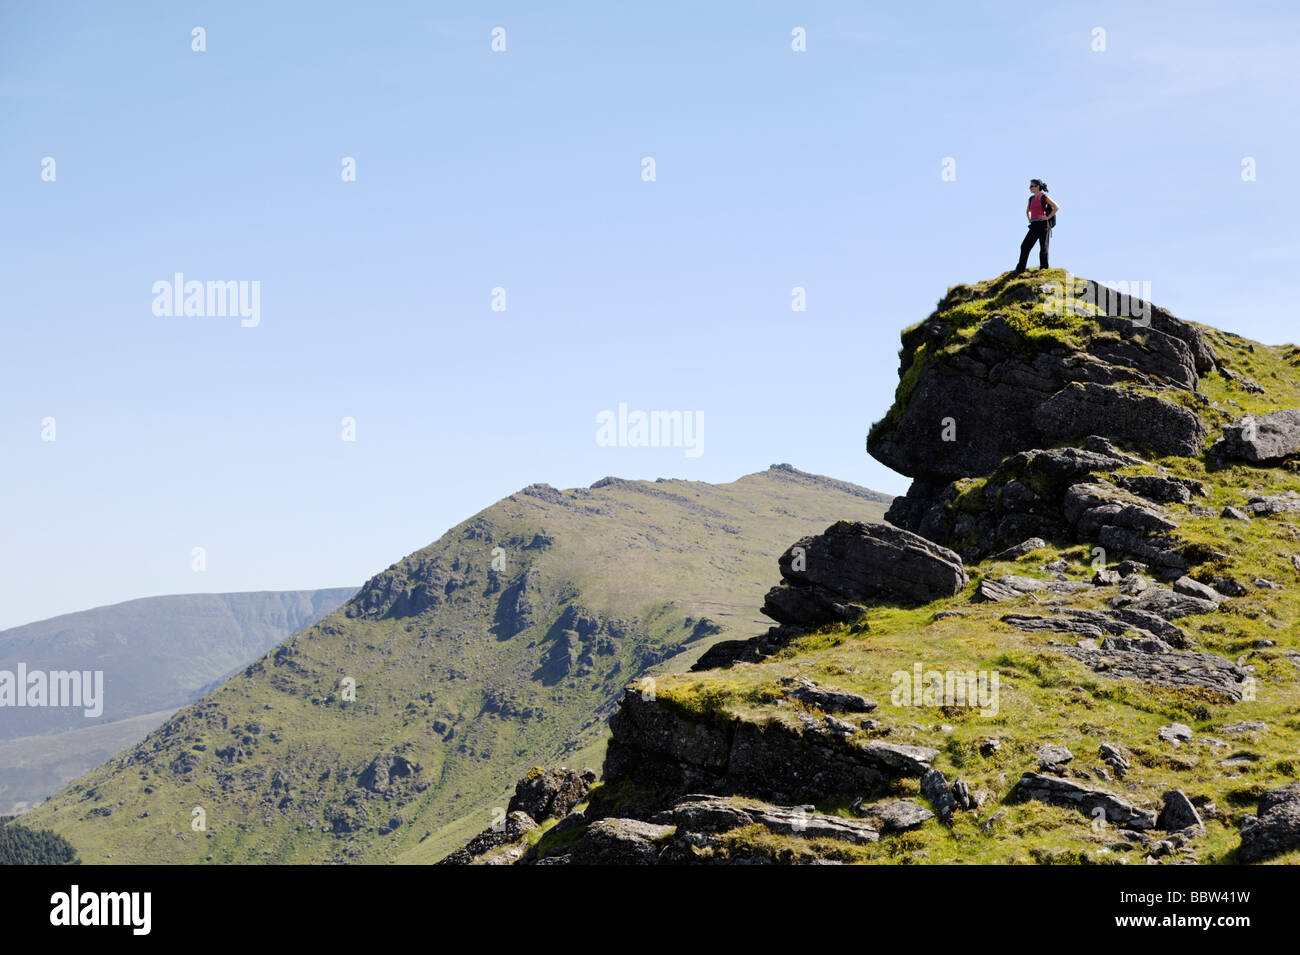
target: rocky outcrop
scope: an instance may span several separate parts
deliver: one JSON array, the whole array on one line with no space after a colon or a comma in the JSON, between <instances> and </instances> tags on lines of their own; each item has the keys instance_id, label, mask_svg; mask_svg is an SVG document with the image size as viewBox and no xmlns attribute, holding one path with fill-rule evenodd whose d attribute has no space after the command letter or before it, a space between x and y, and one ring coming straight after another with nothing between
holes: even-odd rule
<instances>
[{"instance_id":1,"label":"rocky outcrop","mask_svg":"<svg viewBox=\"0 0 1300 955\"><path fill-rule=\"evenodd\" d=\"M1256 465L1266 465L1278 463L1289 457L1300 455L1300 409L1285 409L1258 416L1247 415L1224 427L1222 437L1211 449L1211 455L1226 461L1241 461Z\"/></svg>"},{"instance_id":2,"label":"rocky outcrop","mask_svg":"<svg viewBox=\"0 0 1300 955\"><path fill-rule=\"evenodd\" d=\"M517 861L523 855L522 838L529 832L537 828L537 824L527 813L517 811L508 814L501 824L484 830L463 847L456 850L438 862L439 865L466 865L486 862L493 854L505 847L505 857L499 861L506 863Z\"/></svg>"},{"instance_id":3,"label":"rocky outcrop","mask_svg":"<svg viewBox=\"0 0 1300 955\"><path fill-rule=\"evenodd\" d=\"M834 794L875 792L893 779L904 776L920 777L938 752L929 748L867 739L865 733L844 734L835 724L814 723L797 728L775 721L762 725L722 714L704 716L683 713L661 699L649 699L630 688L610 722L611 736L603 776L608 783L626 779L645 786L687 792L751 795L783 803L814 802Z\"/></svg>"},{"instance_id":4,"label":"rocky outcrop","mask_svg":"<svg viewBox=\"0 0 1300 955\"><path fill-rule=\"evenodd\" d=\"M777 562L785 585L770 590L762 610L765 614L780 623L801 626L813 626L858 616L852 605L875 597L889 597L906 602L921 603L955 594L969 581L959 556L913 533L889 525L839 521L820 535L801 539L783 554Z\"/></svg>"},{"instance_id":5,"label":"rocky outcrop","mask_svg":"<svg viewBox=\"0 0 1300 955\"><path fill-rule=\"evenodd\" d=\"M1034 449L1013 454L980 483L970 486L954 482L940 489L919 480L890 507L887 520L957 551L967 564L982 560L1027 537L1054 540L1060 543L1095 542L1117 557L1128 554L1152 565L1161 575L1180 576L1189 566L1175 534L1178 525L1152 500L1122 486L1120 482L1137 480L1117 474L1112 482L1097 475L1132 465L1136 459L1117 451L1105 438L1093 434L1085 439L1081 448ZM1152 495L1167 496L1175 486L1190 495L1199 484L1155 474L1133 486Z\"/></svg>"},{"instance_id":6,"label":"rocky outcrop","mask_svg":"<svg viewBox=\"0 0 1300 955\"><path fill-rule=\"evenodd\" d=\"M1241 843L1239 854L1243 862L1257 862L1286 851L1300 848L1300 782L1294 782L1287 786L1265 792L1260 796L1257 815L1245 817L1242 824Z\"/></svg>"},{"instance_id":7,"label":"rocky outcrop","mask_svg":"<svg viewBox=\"0 0 1300 955\"><path fill-rule=\"evenodd\" d=\"M865 602L884 597L907 603L922 603L956 594L969 580L960 557L953 552L911 532L890 525L840 521L821 534L803 538L790 547L778 560L782 583L770 590L760 611L779 623L765 634L743 641L726 641L712 646L691 669L696 671L731 665L737 661L755 662L773 654L803 633L830 623L855 621L864 613Z\"/></svg>"},{"instance_id":8,"label":"rocky outcrop","mask_svg":"<svg viewBox=\"0 0 1300 955\"><path fill-rule=\"evenodd\" d=\"M1030 772L1023 775L1012 792L1017 799L1035 800L1076 809L1095 818L1102 818L1115 825L1135 829L1148 829L1156 827L1157 815L1153 810L1140 808L1126 799L1107 790L1086 786L1074 781L1056 776Z\"/></svg>"},{"instance_id":9,"label":"rocky outcrop","mask_svg":"<svg viewBox=\"0 0 1300 955\"><path fill-rule=\"evenodd\" d=\"M1209 653L1188 651L1176 651L1160 640L1107 637L1101 644L1086 639L1072 645L1048 644L1047 649L1081 661L1096 673L1110 678L1129 679L1154 685L1207 690L1220 695L1232 703L1243 699L1244 685L1250 674L1244 668L1226 659Z\"/></svg>"},{"instance_id":10,"label":"rocky outcrop","mask_svg":"<svg viewBox=\"0 0 1300 955\"><path fill-rule=\"evenodd\" d=\"M508 813L522 811L536 822L540 823L550 818L559 819L569 814L573 807L582 801L597 777L592 769L576 770L560 767L553 769L536 768L519 781L507 808Z\"/></svg>"},{"instance_id":11,"label":"rocky outcrop","mask_svg":"<svg viewBox=\"0 0 1300 955\"><path fill-rule=\"evenodd\" d=\"M756 824L776 833L803 837L835 839L855 844L873 843L879 840L880 831L864 822L813 812L810 807L783 807L747 800L703 794L685 796L671 808L654 816L651 822L671 826L678 830L705 833L717 833Z\"/></svg>"},{"instance_id":12,"label":"rocky outcrop","mask_svg":"<svg viewBox=\"0 0 1300 955\"><path fill-rule=\"evenodd\" d=\"M674 827L625 818L605 818L597 821L588 826L573 850L571 863L586 865L635 865L656 864L668 840L674 833Z\"/></svg>"},{"instance_id":13,"label":"rocky outcrop","mask_svg":"<svg viewBox=\"0 0 1300 955\"><path fill-rule=\"evenodd\" d=\"M1007 316L996 312L963 340L956 334L965 318L960 307L982 299L1009 306L1042 301L1051 291L1022 280L1003 278L980 291L965 286L952 290L929 319L904 334L899 375L904 384L888 417L873 427L867 443L869 452L888 467L932 485L993 471L1006 457L1028 448L1049 446L1092 434L1110 435L1171 454L1196 454L1205 436L1197 417L1171 400L1129 391L1132 386L1195 392L1200 375L1214 369L1214 356L1199 330L1156 306L1142 303L1151 320L1146 326L1115 314L1097 318L1101 331L1075 350L1050 341L1040 347L1020 333ZM1101 295L1110 310L1113 298Z\"/></svg>"}]
</instances>

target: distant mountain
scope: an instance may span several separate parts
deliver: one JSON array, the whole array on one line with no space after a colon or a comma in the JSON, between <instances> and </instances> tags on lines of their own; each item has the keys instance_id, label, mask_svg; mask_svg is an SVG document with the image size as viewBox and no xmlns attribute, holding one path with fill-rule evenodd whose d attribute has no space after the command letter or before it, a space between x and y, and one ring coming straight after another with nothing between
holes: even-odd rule
<instances>
[{"instance_id":1,"label":"distant mountain","mask_svg":"<svg viewBox=\"0 0 1300 955\"><path fill-rule=\"evenodd\" d=\"M102 714L87 718L84 707L0 707L0 812L16 812L47 796L73 778L140 739L179 707L191 702L291 634L329 614L357 591L355 587L300 591L179 595L144 598L66 615L0 631L0 672L103 671Z\"/></svg>"},{"instance_id":2,"label":"distant mountain","mask_svg":"<svg viewBox=\"0 0 1300 955\"><path fill-rule=\"evenodd\" d=\"M72 842L83 862L431 862L490 822L522 771L536 761L565 760L600 765L608 716L625 684L647 673L682 672L718 640L749 637L765 626L756 612L773 580L772 563L789 542L840 519L879 520L892 497L779 465L728 484L610 479L569 491L535 483L493 505L371 579L346 606L262 656L204 699L176 714L141 743L83 777L23 822L52 829ZM201 814L206 830L191 828Z\"/></svg>"}]
</instances>

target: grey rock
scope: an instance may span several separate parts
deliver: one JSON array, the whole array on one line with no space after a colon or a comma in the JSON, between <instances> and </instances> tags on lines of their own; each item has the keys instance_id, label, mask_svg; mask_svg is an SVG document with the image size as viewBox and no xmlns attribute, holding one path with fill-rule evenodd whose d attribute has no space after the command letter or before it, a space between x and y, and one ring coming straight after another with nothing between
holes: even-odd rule
<instances>
[{"instance_id":1,"label":"grey rock","mask_svg":"<svg viewBox=\"0 0 1300 955\"><path fill-rule=\"evenodd\" d=\"M1190 828L1204 829L1203 821L1189 798L1180 790L1171 790L1163 794L1163 808L1157 820L1157 827L1167 832L1175 832Z\"/></svg>"},{"instance_id":2,"label":"grey rock","mask_svg":"<svg viewBox=\"0 0 1300 955\"><path fill-rule=\"evenodd\" d=\"M1151 586L1151 582L1138 573L1133 573L1122 577L1119 585L1120 593L1129 596L1135 596L1143 592Z\"/></svg>"},{"instance_id":3,"label":"grey rock","mask_svg":"<svg viewBox=\"0 0 1300 955\"><path fill-rule=\"evenodd\" d=\"M1300 511L1300 495L1292 491L1281 495L1251 497L1248 502L1248 509L1254 516L1268 516L1283 513Z\"/></svg>"},{"instance_id":4,"label":"grey rock","mask_svg":"<svg viewBox=\"0 0 1300 955\"><path fill-rule=\"evenodd\" d=\"M1076 809L1090 816L1099 808L1103 811L1106 820L1116 825L1137 829L1155 828L1157 815L1154 811L1140 808L1117 794L1058 777L1036 773L1024 773L1012 792L1018 799L1031 799Z\"/></svg>"},{"instance_id":5,"label":"grey rock","mask_svg":"<svg viewBox=\"0 0 1300 955\"><path fill-rule=\"evenodd\" d=\"M486 856L505 846L519 842L527 832L537 828L537 824L526 812L516 811L508 814L502 825L496 828L490 827L482 831L463 847L454 851L439 861L438 865L467 865L479 862ZM516 846L518 851L511 853L505 861L513 862L523 854L524 848L521 844Z\"/></svg>"},{"instance_id":6,"label":"grey rock","mask_svg":"<svg viewBox=\"0 0 1300 955\"><path fill-rule=\"evenodd\" d=\"M783 554L778 563L785 585L770 590L761 611L781 624L810 627L858 616L853 603L881 596L919 603L953 595L969 582L959 555L910 532L890 525L841 521L828 528L822 535L803 538Z\"/></svg>"},{"instance_id":7,"label":"grey rock","mask_svg":"<svg viewBox=\"0 0 1300 955\"><path fill-rule=\"evenodd\" d=\"M1247 595L1249 592L1247 588L1233 577L1226 577L1216 576L1212 581L1213 588L1221 594L1230 597L1238 597Z\"/></svg>"},{"instance_id":8,"label":"grey rock","mask_svg":"<svg viewBox=\"0 0 1300 955\"><path fill-rule=\"evenodd\" d=\"M942 772L931 769L924 774L921 779L921 793L930 803L941 822L950 823L958 805L957 799Z\"/></svg>"},{"instance_id":9,"label":"grey rock","mask_svg":"<svg viewBox=\"0 0 1300 955\"><path fill-rule=\"evenodd\" d=\"M1238 508L1230 506L1225 506L1220 516L1225 519L1243 521L1247 521L1251 520L1250 516L1245 512Z\"/></svg>"},{"instance_id":10,"label":"grey rock","mask_svg":"<svg viewBox=\"0 0 1300 955\"><path fill-rule=\"evenodd\" d=\"M604 818L591 823L573 849L571 856L571 865L649 865L656 864L668 838L675 832L674 827L626 818Z\"/></svg>"},{"instance_id":11,"label":"grey rock","mask_svg":"<svg viewBox=\"0 0 1300 955\"><path fill-rule=\"evenodd\" d=\"M1114 480L1118 486L1139 496L1158 503L1187 503L1191 500L1192 492L1185 482L1179 479L1144 475L1142 476L1117 476Z\"/></svg>"},{"instance_id":12,"label":"grey rock","mask_svg":"<svg viewBox=\"0 0 1300 955\"><path fill-rule=\"evenodd\" d=\"M934 817L934 813L919 804L909 800L897 800L889 802L859 806L858 811L878 824L881 833L899 832L917 828Z\"/></svg>"},{"instance_id":13,"label":"grey rock","mask_svg":"<svg viewBox=\"0 0 1300 955\"><path fill-rule=\"evenodd\" d=\"M1038 749L1037 754L1040 764L1040 768L1046 771L1054 771L1066 763L1070 762L1074 757L1068 748L1054 744L1045 744Z\"/></svg>"},{"instance_id":14,"label":"grey rock","mask_svg":"<svg viewBox=\"0 0 1300 955\"><path fill-rule=\"evenodd\" d=\"M1293 782L1287 786L1267 791L1260 796L1257 816L1249 816L1243 821L1239 857L1246 862L1257 862L1286 851L1300 847L1300 782Z\"/></svg>"},{"instance_id":15,"label":"grey rock","mask_svg":"<svg viewBox=\"0 0 1300 955\"><path fill-rule=\"evenodd\" d=\"M1189 651L1167 653L1124 650L1103 650L1097 647L1049 644L1046 650L1069 656L1085 664L1097 674L1114 679L1129 679L1160 686L1183 687L1197 687L1217 693L1233 702L1241 701L1243 693L1243 684L1249 674L1243 668L1223 658L1212 654Z\"/></svg>"},{"instance_id":16,"label":"grey rock","mask_svg":"<svg viewBox=\"0 0 1300 955\"><path fill-rule=\"evenodd\" d=\"M828 712L869 712L877 707L877 702L859 694L846 691L827 689L819 686L805 677L783 679L784 684L794 688L786 690L785 695Z\"/></svg>"},{"instance_id":17,"label":"grey rock","mask_svg":"<svg viewBox=\"0 0 1300 955\"><path fill-rule=\"evenodd\" d=\"M1172 583L1172 589L1177 593L1210 601L1216 604L1222 599L1221 595L1211 587L1187 576L1182 576Z\"/></svg>"},{"instance_id":18,"label":"grey rock","mask_svg":"<svg viewBox=\"0 0 1300 955\"><path fill-rule=\"evenodd\" d=\"M1099 755L1115 772L1118 777L1122 779L1127 773L1131 765L1129 760L1119 747L1109 743L1102 743L1099 748Z\"/></svg>"},{"instance_id":19,"label":"grey rock","mask_svg":"<svg viewBox=\"0 0 1300 955\"><path fill-rule=\"evenodd\" d=\"M810 811L811 807L771 805L747 800L710 795L688 795L670 809L655 815L651 820L654 824L675 826L678 831L717 833L757 823L776 833L807 838L830 838L857 844L878 842L879 831L866 823Z\"/></svg>"},{"instance_id":20,"label":"grey rock","mask_svg":"<svg viewBox=\"0 0 1300 955\"><path fill-rule=\"evenodd\" d=\"M537 769L519 781L507 808L508 813L522 811L538 823L552 818L561 819L568 815L575 806L583 800L597 777L592 769L577 770L561 767L556 769Z\"/></svg>"},{"instance_id":21,"label":"grey rock","mask_svg":"<svg viewBox=\"0 0 1300 955\"><path fill-rule=\"evenodd\" d=\"M1162 398L1125 392L1099 384L1074 383L1060 390L1038 408L1034 421L1040 433L1054 443L1089 434L1104 434L1132 442L1162 456L1194 456L1203 450L1206 431L1199 418L1189 410Z\"/></svg>"},{"instance_id":22,"label":"grey rock","mask_svg":"<svg viewBox=\"0 0 1300 955\"><path fill-rule=\"evenodd\" d=\"M1179 723L1173 723L1165 726L1161 726L1158 730L1159 737L1163 740L1177 744L1191 741L1193 736L1193 732L1187 725Z\"/></svg>"},{"instance_id":23,"label":"grey rock","mask_svg":"<svg viewBox=\"0 0 1300 955\"><path fill-rule=\"evenodd\" d=\"M953 782L952 791L960 809L971 810L978 808L982 801L979 796L971 792L969 785L963 778L959 777Z\"/></svg>"},{"instance_id":24,"label":"grey rock","mask_svg":"<svg viewBox=\"0 0 1300 955\"><path fill-rule=\"evenodd\" d=\"M1047 541L1037 536L1024 541L1019 544L993 555L991 559L1003 561L1014 561L1033 552L1047 547Z\"/></svg>"},{"instance_id":25,"label":"grey rock","mask_svg":"<svg viewBox=\"0 0 1300 955\"><path fill-rule=\"evenodd\" d=\"M1247 415L1224 428L1222 437L1211 449L1211 453L1223 459L1243 461L1252 464L1271 464L1300 453L1300 409L1284 409L1259 416Z\"/></svg>"},{"instance_id":26,"label":"grey rock","mask_svg":"<svg viewBox=\"0 0 1300 955\"><path fill-rule=\"evenodd\" d=\"M1057 632L1077 634L1084 637L1103 638L1104 632L1100 626L1075 617L1053 616L1038 616L1014 614L1008 614L1001 618L1002 622L1026 632Z\"/></svg>"},{"instance_id":27,"label":"grey rock","mask_svg":"<svg viewBox=\"0 0 1300 955\"><path fill-rule=\"evenodd\" d=\"M1219 609L1218 601L1177 593L1167 588L1152 587L1146 589L1137 597L1125 605L1126 609L1139 610L1149 612L1167 620L1172 620L1189 615L1211 613Z\"/></svg>"},{"instance_id":28,"label":"grey rock","mask_svg":"<svg viewBox=\"0 0 1300 955\"><path fill-rule=\"evenodd\" d=\"M1268 730L1268 724L1261 721L1243 721L1237 723L1226 725L1221 728L1221 732L1230 735L1245 735L1260 732L1264 732Z\"/></svg>"},{"instance_id":29,"label":"grey rock","mask_svg":"<svg viewBox=\"0 0 1300 955\"><path fill-rule=\"evenodd\" d=\"M900 372L916 381L904 400L870 430L867 446L873 457L895 470L933 485L994 471L1005 458L1025 449L1056 445L1077 437L1093 441L1089 448L1114 447L1105 438L1128 441L1161 454L1192 454L1199 451L1205 434L1196 416L1176 403L1120 390L1126 384L1192 391L1200 374L1214 368L1213 353L1198 330L1156 306L1148 307L1152 322L1144 328L1117 314L1099 319L1111 334L1095 337L1082 351L1026 349L1024 340L1001 314L988 319L964 341L952 342L954 325L946 313L957 301L945 300L931 318L903 333ZM961 440L946 443L934 423L955 415ZM1037 296L1031 287L1024 285L989 290L987 295ZM1120 295L1102 291L1099 296L1108 303ZM953 296L971 294L969 289L952 291ZM1081 288L1101 288L1095 283L1080 283Z\"/></svg>"}]
</instances>

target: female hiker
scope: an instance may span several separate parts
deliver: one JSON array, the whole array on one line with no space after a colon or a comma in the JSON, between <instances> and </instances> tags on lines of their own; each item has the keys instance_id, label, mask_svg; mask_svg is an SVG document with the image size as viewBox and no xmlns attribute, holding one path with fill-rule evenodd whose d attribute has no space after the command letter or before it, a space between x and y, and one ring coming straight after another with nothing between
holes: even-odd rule
<instances>
[{"instance_id":1,"label":"female hiker","mask_svg":"<svg viewBox=\"0 0 1300 955\"><path fill-rule=\"evenodd\" d=\"M1061 207L1047 195L1048 190L1046 185L1042 180L1032 179L1029 186L1031 193L1027 207L1028 231L1021 245L1019 260L1014 272L1019 274L1025 270L1029 254L1035 242L1039 243L1039 254L1040 268L1045 269L1049 268L1049 238L1055 214Z\"/></svg>"}]
</instances>

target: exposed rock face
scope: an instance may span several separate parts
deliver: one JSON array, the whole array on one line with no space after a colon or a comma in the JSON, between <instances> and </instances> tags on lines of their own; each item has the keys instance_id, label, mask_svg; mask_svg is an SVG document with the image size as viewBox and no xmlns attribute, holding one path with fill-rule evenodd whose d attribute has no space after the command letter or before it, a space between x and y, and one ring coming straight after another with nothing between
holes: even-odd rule
<instances>
[{"instance_id":1,"label":"exposed rock face","mask_svg":"<svg viewBox=\"0 0 1300 955\"><path fill-rule=\"evenodd\" d=\"M1249 816L1243 821L1240 854L1242 861L1257 862L1279 853L1300 847L1300 782L1294 782L1287 786L1265 792L1260 797L1257 817Z\"/></svg>"},{"instance_id":2,"label":"exposed rock face","mask_svg":"<svg viewBox=\"0 0 1300 955\"><path fill-rule=\"evenodd\" d=\"M1079 660L1101 675L1113 678L1126 678L1161 686L1202 688L1219 694L1235 703L1243 698L1243 684L1249 676L1246 670L1226 659L1209 653L1187 651L1178 652L1157 640L1127 640L1110 637L1099 646L1085 639L1074 645L1049 644L1047 649Z\"/></svg>"},{"instance_id":3,"label":"exposed rock face","mask_svg":"<svg viewBox=\"0 0 1300 955\"><path fill-rule=\"evenodd\" d=\"M1165 399L1149 395L1140 395L1094 383L1073 383L1055 394L1042 405L1036 417L1038 430L1047 443L1056 443L1094 434L1100 434L1127 441L1149 449L1160 455L1192 456L1203 450L1206 434L1205 427L1194 413Z\"/></svg>"},{"instance_id":4,"label":"exposed rock face","mask_svg":"<svg viewBox=\"0 0 1300 955\"><path fill-rule=\"evenodd\" d=\"M689 795L669 809L655 816L652 822L694 832L717 833L757 823L773 832L810 838L830 838L856 844L873 843L879 840L879 831L867 823L808 811L801 807L778 807L757 802L707 795Z\"/></svg>"},{"instance_id":5,"label":"exposed rock face","mask_svg":"<svg viewBox=\"0 0 1300 955\"><path fill-rule=\"evenodd\" d=\"M1198 452L1205 436L1196 417L1172 401L1126 392L1122 385L1195 390L1200 374L1214 369L1214 356L1199 330L1151 304L1149 328L1118 315L1098 320L1108 335L1094 336L1082 352L1060 347L1037 351L998 314L983 323L965 342L953 346L954 319L945 312L963 301L954 289L931 318L904 334L899 378L916 381L902 406L871 430L868 442L869 453L891 468L932 485L993 471L1005 457L1027 448L1048 446L1092 434L1111 435L1176 455ZM988 294L1023 299L1039 296L1045 291L1001 281ZM944 441L944 419L953 419L957 439Z\"/></svg>"},{"instance_id":6,"label":"exposed rock face","mask_svg":"<svg viewBox=\"0 0 1300 955\"><path fill-rule=\"evenodd\" d=\"M518 811L508 814L503 824L498 827L489 827L473 838L469 843L440 860L439 865L467 865L481 860L491 852L521 839L523 835L537 827L537 823L524 812ZM522 850L503 861L513 862L522 854Z\"/></svg>"},{"instance_id":7,"label":"exposed rock face","mask_svg":"<svg viewBox=\"0 0 1300 955\"><path fill-rule=\"evenodd\" d=\"M1132 829L1147 829L1156 827L1157 816L1154 811L1137 807L1127 800L1106 790L1086 786L1068 779L1031 772L1023 775L1014 790L1016 797L1022 799L1032 799L1076 809L1090 816L1099 808L1108 822Z\"/></svg>"},{"instance_id":8,"label":"exposed rock face","mask_svg":"<svg viewBox=\"0 0 1300 955\"><path fill-rule=\"evenodd\" d=\"M1133 444L1149 454L1191 456L1203 450L1207 429L1198 415L1167 395L1196 393L1200 375L1215 369L1215 357L1199 330L1155 306L1103 293L1096 301L1106 312L1091 319L1098 327L1077 345L1035 343L995 309L972 332L964 307L986 298L1011 310L1042 297L1046 289L1004 278L986 287L953 289L928 321L904 333L899 392L888 416L871 428L867 450L881 462L915 479L906 496L896 500L886 517L892 523L952 549L970 564L1035 537L1063 544L1093 542L1118 557L1128 555L1149 563L1159 575L1178 576L1189 566L1174 535L1177 527L1157 505L1185 501L1206 489L1165 474L1115 475L1112 483L1096 476L1144 462L1116 448L1111 439ZM1133 322L1112 309L1137 306L1151 322ZM1085 296L1098 293L1096 283L1079 285ZM968 487L965 479L983 479L982 487ZM1051 447L1081 442L1082 448Z\"/></svg>"},{"instance_id":9,"label":"exposed rock face","mask_svg":"<svg viewBox=\"0 0 1300 955\"><path fill-rule=\"evenodd\" d=\"M508 813L522 811L538 823L551 818L560 819L567 815L585 797L597 775L592 769L576 770L561 767L556 769L536 769L519 781L507 808Z\"/></svg>"},{"instance_id":10,"label":"exposed rock face","mask_svg":"<svg viewBox=\"0 0 1300 955\"><path fill-rule=\"evenodd\" d=\"M646 699L631 687L610 722L612 736L603 773L607 783L628 779L645 786L690 791L747 794L786 803L816 801L832 794L872 792L899 776L920 777L938 752L928 748L863 739L863 734L847 736L830 728L797 730L780 723L761 725L718 716L704 718L682 714L662 701Z\"/></svg>"},{"instance_id":11,"label":"exposed rock face","mask_svg":"<svg viewBox=\"0 0 1300 955\"><path fill-rule=\"evenodd\" d=\"M1222 437L1211 449L1212 454L1224 460L1237 460L1252 464L1273 464L1291 456L1300 455L1300 409L1284 409L1259 416L1247 415L1224 428Z\"/></svg>"},{"instance_id":12,"label":"exposed rock face","mask_svg":"<svg viewBox=\"0 0 1300 955\"><path fill-rule=\"evenodd\" d=\"M698 671L731 664L738 660L753 662L779 650L793 638L827 623L855 621L863 612L863 601L884 597L911 603L922 603L957 593L969 580L959 555L911 532L889 525L842 521L829 527L824 533L798 540L778 560L783 583L769 590L761 611L779 623L765 634L746 641L727 641L714 646L691 668Z\"/></svg>"},{"instance_id":13,"label":"exposed rock face","mask_svg":"<svg viewBox=\"0 0 1300 955\"><path fill-rule=\"evenodd\" d=\"M1095 542L1116 555L1129 554L1153 565L1160 574L1179 576L1188 565L1173 534L1178 525L1153 501L1095 475L1132 464L1136 459L1116 451L1103 437L1092 435L1084 440L1084 447L1021 451L1008 458L974 490L955 483L939 488L921 481L914 482L906 496L896 499L886 516L888 520L929 539L954 548L967 563L978 561L1029 535L1063 542ZM1170 483L1191 492L1187 485L1173 479L1154 477L1153 481ZM1151 493L1161 484L1141 483L1138 487Z\"/></svg>"},{"instance_id":14,"label":"exposed rock face","mask_svg":"<svg viewBox=\"0 0 1300 955\"><path fill-rule=\"evenodd\" d=\"M575 846L572 855L572 864L597 865L623 865L656 864L667 840L675 832L673 827L633 819L607 818L592 823Z\"/></svg>"},{"instance_id":15,"label":"exposed rock face","mask_svg":"<svg viewBox=\"0 0 1300 955\"><path fill-rule=\"evenodd\" d=\"M881 595L918 603L953 595L969 581L960 558L954 553L908 531L886 525L855 522L837 522L820 535L803 538L784 553L779 560L780 572L787 586L774 588L768 595L762 612L781 623L811 626L857 616L857 612L847 609L855 602Z\"/></svg>"}]
</instances>

